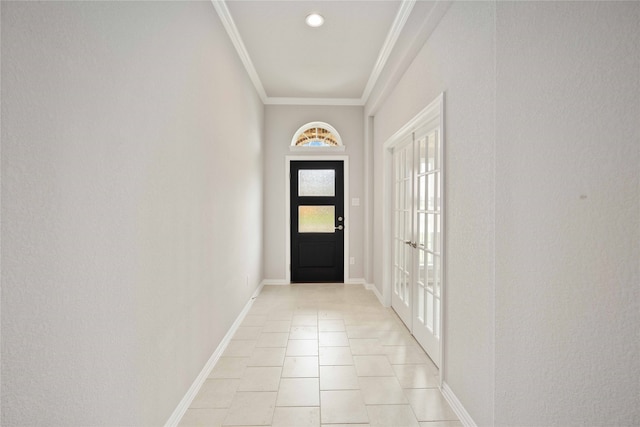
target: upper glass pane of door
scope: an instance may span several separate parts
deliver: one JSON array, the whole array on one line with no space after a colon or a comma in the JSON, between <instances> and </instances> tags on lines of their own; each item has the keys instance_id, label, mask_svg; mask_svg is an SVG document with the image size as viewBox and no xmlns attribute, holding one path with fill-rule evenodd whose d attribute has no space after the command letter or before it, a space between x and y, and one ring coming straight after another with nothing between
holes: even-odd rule
<instances>
[{"instance_id":1,"label":"upper glass pane of door","mask_svg":"<svg viewBox=\"0 0 640 427\"><path fill-rule=\"evenodd\" d=\"M298 196L305 197L335 197L335 169L326 170L306 169L298 171Z\"/></svg>"}]
</instances>

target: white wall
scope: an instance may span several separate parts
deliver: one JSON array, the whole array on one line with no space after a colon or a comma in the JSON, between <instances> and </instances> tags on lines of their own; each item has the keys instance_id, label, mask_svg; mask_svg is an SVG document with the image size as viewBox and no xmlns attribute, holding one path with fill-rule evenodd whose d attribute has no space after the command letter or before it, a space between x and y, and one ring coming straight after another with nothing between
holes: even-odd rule
<instances>
[{"instance_id":1,"label":"white wall","mask_svg":"<svg viewBox=\"0 0 640 427\"><path fill-rule=\"evenodd\" d=\"M640 425L640 419L640 95L640 2L580 2L497 2L496 219L496 425Z\"/></svg>"},{"instance_id":2,"label":"white wall","mask_svg":"<svg viewBox=\"0 0 640 427\"><path fill-rule=\"evenodd\" d=\"M494 5L490 3L470 3L456 2L451 7L394 90L375 116L374 172L374 281L379 290L383 289L382 265L382 171L384 151L382 144L395 132L441 93L445 91L445 128L446 254L447 294L445 339L444 378L479 425L490 425L493 418L493 262L494 258L493 219L494 212L493 169L494 140L493 105L495 95L493 42L494 28Z\"/></svg>"},{"instance_id":3,"label":"white wall","mask_svg":"<svg viewBox=\"0 0 640 427\"><path fill-rule=\"evenodd\" d=\"M335 152L334 155L345 155L349 157L349 186L350 198L361 198L360 207L349 206L349 225L348 229L350 246L349 253L355 260L355 264L349 266L349 276L344 279L364 279L364 251L363 247L364 221L364 153L363 149L364 137L363 107L313 106L285 106L267 105L265 109L265 153L264 162L265 222L264 257L265 279L282 282L286 279L285 258L285 235L286 231L285 216L285 155L307 155L302 152L291 152L289 147L295 132L304 124L315 121L321 121L330 124L338 131L346 148L344 152ZM319 152L318 157L324 156Z\"/></svg>"},{"instance_id":4,"label":"white wall","mask_svg":"<svg viewBox=\"0 0 640 427\"><path fill-rule=\"evenodd\" d=\"M262 278L262 148L263 108L210 2L2 2L2 425L164 425Z\"/></svg>"},{"instance_id":5,"label":"white wall","mask_svg":"<svg viewBox=\"0 0 640 427\"><path fill-rule=\"evenodd\" d=\"M639 425L640 263L640 2L454 2L392 93L374 110L374 278L377 287L383 290L381 237L383 142L441 92L445 92L447 302L444 379L478 425Z\"/></svg>"}]
</instances>

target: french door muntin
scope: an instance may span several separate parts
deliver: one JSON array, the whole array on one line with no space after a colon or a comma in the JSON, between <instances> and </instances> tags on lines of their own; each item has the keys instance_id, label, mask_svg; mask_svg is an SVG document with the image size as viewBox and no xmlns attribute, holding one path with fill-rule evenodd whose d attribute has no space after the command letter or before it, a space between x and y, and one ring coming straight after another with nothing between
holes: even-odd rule
<instances>
[{"instance_id":1,"label":"french door muntin","mask_svg":"<svg viewBox=\"0 0 640 427\"><path fill-rule=\"evenodd\" d=\"M438 367L440 364L440 319L442 288L442 157L439 127L416 132L396 147L393 152L394 202L394 250L392 306Z\"/></svg>"}]
</instances>

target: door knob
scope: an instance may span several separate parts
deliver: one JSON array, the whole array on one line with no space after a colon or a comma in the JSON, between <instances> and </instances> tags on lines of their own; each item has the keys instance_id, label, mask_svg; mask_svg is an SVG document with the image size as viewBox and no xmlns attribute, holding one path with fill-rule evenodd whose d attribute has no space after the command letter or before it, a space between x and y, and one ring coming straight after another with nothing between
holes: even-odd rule
<instances>
[{"instance_id":1,"label":"door knob","mask_svg":"<svg viewBox=\"0 0 640 427\"><path fill-rule=\"evenodd\" d=\"M405 241L404 243L413 247L413 248L417 248L417 244L415 242L409 241Z\"/></svg>"},{"instance_id":2,"label":"door knob","mask_svg":"<svg viewBox=\"0 0 640 427\"><path fill-rule=\"evenodd\" d=\"M338 226L334 228L337 230L343 230L344 226L343 228L343 225L338 225Z\"/></svg>"}]
</instances>

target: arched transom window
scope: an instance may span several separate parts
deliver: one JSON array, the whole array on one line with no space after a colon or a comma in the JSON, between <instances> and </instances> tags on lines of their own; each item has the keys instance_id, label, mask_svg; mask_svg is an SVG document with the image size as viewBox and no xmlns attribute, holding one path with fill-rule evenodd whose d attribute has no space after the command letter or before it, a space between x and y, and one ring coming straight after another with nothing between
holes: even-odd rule
<instances>
[{"instance_id":1,"label":"arched transom window","mask_svg":"<svg viewBox=\"0 0 640 427\"><path fill-rule=\"evenodd\" d=\"M322 122L312 122L303 126L295 133L291 143L291 147L320 147L335 148L343 146L342 141L337 131L329 124Z\"/></svg>"}]
</instances>

